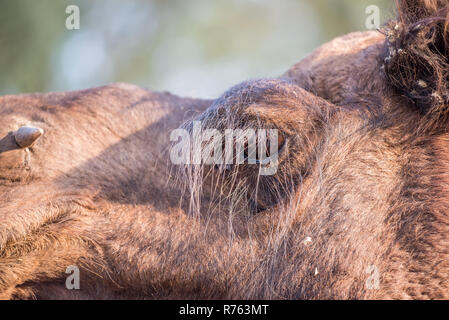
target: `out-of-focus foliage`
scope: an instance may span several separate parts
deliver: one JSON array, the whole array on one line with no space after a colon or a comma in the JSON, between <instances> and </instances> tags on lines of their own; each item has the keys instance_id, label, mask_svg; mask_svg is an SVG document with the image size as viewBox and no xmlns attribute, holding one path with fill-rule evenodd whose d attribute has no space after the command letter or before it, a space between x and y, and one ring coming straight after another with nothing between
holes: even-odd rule
<instances>
[{"instance_id":1,"label":"out-of-focus foliage","mask_svg":"<svg viewBox=\"0 0 449 320\"><path fill-rule=\"evenodd\" d=\"M215 97L228 87L249 78L278 76L316 47L332 38L352 31L365 30L366 10L367 5L377 5L380 9L382 22L392 17L392 1L382 0L163 0L0 0L0 94L42 91L75 90L117 81L128 82L159 90L166 90L183 95L201 97ZM66 15L65 8L73 4L79 6L81 14L81 29L68 31L65 26Z\"/></svg>"}]
</instances>

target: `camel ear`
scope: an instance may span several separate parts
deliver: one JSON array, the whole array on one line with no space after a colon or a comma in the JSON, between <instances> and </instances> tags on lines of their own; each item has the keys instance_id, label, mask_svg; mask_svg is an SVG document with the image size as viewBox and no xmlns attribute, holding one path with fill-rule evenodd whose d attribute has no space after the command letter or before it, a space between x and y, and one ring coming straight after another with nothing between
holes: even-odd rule
<instances>
[{"instance_id":1,"label":"camel ear","mask_svg":"<svg viewBox=\"0 0 449 320\"><path fill-rule=\"evenodd\" d=\"M430 18L438 15L447 5L447 0L396 0L398 11L399 18L401 22L411 24L427 18Z\"/></svg>"},{"instance_id":2,"label":"camel ear","mask_svg":"<svg viewBox=\"0 0 449 320\"><path fill-rule=\"evenodd\" d=\"M449 13L449 5L447 0L397 0L398 16L396 20L387 25L387 37L382 58L388 83L400 94L409 98L413 108L425 115L434 123L449 122Z\"/></svg>"}]
</instances>

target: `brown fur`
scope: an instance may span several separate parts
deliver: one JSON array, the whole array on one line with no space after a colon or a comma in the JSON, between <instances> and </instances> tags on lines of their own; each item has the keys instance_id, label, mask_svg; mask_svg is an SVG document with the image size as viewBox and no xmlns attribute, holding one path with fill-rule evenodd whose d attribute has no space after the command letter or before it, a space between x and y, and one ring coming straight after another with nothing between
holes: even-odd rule
<instances>
[{"instance_id":1,"label":"brown fur","mask_svg":"<svg viewBox=\"0 0 449 320\"><path fill-rule=\"evenodd\" d=\"M437 299L449 297L449 142L447 111L447 2L434 0L398 0L399 18L384 33L354 33L325 44L278 79L248 81L232 88L216 101L184 99L123 84L117 84L77 92L0 96L0 204L0 298L62 298L122 299L127 298L360 299ZM169 131L182 126L190 130L192 120L200 120L209 128L277 128L289 147L281 156L277 174L261 178L252 165L235 165L226 171L219 167L200 165L173 167L169 161ZM31 149L21 149L15 144L10 133L27 124L43 127L45 134ZM81 290L66 290L64 270L72 264L81 268ZM379 289L367 287L371 265L378 269L380 277ZM427 88L414 86L418 80L426 81ZM390 55L392 48L406 53ZM418 23L423 25L422 31L414 32Z\"/></svg>"}]
</instances>

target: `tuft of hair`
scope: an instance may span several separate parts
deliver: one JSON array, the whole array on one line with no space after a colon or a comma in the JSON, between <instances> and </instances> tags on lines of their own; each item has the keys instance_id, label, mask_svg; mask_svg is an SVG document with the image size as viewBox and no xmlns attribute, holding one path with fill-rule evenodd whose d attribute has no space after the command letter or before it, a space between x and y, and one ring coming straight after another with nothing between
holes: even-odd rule
<instances>
[{"instance_id":1,"label":"tuft of hair","mask_svg":"<svg viewBox=\"0 0 449 320\"><path fill-rule=\"evenodd\" d=\"M449 4L447 0L396 0L398 11L397 19L387 24L385 50L382 56L384 68L388 83L400 94L408 98L415 109L424 115L433 124L440 124L446 122L449 118L449 27Z\"/></svg>"}]
</instances>

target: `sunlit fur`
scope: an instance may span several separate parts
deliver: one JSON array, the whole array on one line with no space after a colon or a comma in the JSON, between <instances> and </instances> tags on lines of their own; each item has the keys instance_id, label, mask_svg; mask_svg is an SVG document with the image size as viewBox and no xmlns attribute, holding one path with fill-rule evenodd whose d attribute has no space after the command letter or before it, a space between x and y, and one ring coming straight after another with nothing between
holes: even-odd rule
<instances>
[{"instance_id":1,"label":"sunlit fur","mask_svg":"<svg viewBox=\"0 0 449 320\"><path fill-rule=\"evenodd\" d=\"M68 298L112 299L117 298L348 299L410 299L449 298L449 142L446 93L447 39L446 24L447 2L434 0L400 0L398 19L379 32L353 33L325 44L278 78L247 81L230 89L215 101L185 99L124 84L116 84L77 92L21 95L0 97L0 298ZM194 120L202 122L204 128L276 128L288 146L280 156L278 170L274 176L258 176L258 166L243 164L228 167L207 165L173 165L170 161L170 131L180 127L190 130ZM30 149L14 148L9 134L23 125L34 125L45 130L44 136ZM65 288L66 267L77 265L81 272L80 291ZM379 272L379 288L370 286L374 268ZM422 22L424 34L412 30ZM404 56L393 54L401 49Z\"/></svg>"}]
</instances>

